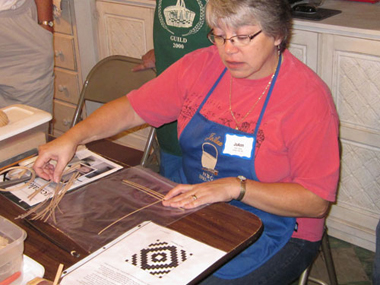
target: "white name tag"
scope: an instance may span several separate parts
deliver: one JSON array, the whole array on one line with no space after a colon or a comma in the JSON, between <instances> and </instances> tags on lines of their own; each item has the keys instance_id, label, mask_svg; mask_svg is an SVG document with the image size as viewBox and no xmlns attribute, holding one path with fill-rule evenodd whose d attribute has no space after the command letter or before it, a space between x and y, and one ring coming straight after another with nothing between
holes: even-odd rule
<instances>
[{"instance_id":1,"label":"white name tag","mask_svg":"<svg viewBox=\"0 0 380 285\"><path fill-rule=\"evenodd\" d=\"M226 134L225 144L224 145L223 154L228 155L240 157L248 159L251 159L253 154L254 141L254 137L253 136L249 136L230 134Z\"/></svg>"}]
</instances>

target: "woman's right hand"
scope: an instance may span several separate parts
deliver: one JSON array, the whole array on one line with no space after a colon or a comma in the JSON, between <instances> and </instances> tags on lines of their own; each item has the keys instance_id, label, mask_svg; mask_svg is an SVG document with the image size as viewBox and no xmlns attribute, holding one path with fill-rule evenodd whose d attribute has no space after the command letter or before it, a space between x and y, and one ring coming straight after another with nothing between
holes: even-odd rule
<instances>
[{"instance_id":1,"label":"woman's right hand","mask_svg":"<svg viewBox=\"0 0 380 285\"><path fill-rule=\"evenodd\" d=\"M77 146L71 139L64 135L50 142L39 147L39 154L37 159L34 164L33 168L38 176L46 180L51 180L58 183L65 168L74 155L77 147Z\"/></svg>"}]
</instances>

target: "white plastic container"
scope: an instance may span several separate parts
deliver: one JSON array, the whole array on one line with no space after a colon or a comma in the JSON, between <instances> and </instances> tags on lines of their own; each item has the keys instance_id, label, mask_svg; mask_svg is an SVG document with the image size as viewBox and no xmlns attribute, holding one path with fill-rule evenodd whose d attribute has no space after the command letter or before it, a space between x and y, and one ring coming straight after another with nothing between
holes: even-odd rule
<instances>
[{"instance_id":1,"label":"white plastic container","mask_svg":"<svg viewBox=\"0 0 380 285\"><path fill-rule=\"evenodd\" d=\"M27 235L25 231L13 223L1 216L0 217L0 236L8 240L8 244L3 248L0 249L0 282L19 272L22 273L23 263L24 240L25 240Z\"/></svg>"},{"instance_id":2,"label":"white plastic container","mask_svg":"<svg viewBox=\"0 0 380 285\"><path fill-rule=\"evenodd\" d=\"M7 116L9 120L9 124L0 128L0 162L1 162L33 149L46 142L46 136L48 128L48 122L52 119L52 115L50 113L26 105L16 104L1 109Z\"/></svg>"}]
</instances>

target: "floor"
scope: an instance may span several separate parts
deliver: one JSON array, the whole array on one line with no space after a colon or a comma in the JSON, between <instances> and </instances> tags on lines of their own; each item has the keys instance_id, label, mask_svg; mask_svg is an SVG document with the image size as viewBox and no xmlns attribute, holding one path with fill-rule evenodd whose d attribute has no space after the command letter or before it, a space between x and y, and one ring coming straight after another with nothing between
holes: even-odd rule
<instances>
[{"instance_id":1,"label":"floor","mask_svg":"<svg viewBox=\"0 0 380 285\"><path fill-rule=\"evenodd\" d=\"M329 236L329 240L338 281L338 285L372 285L371 279L374 255L374 252L355 246L351 244ZM323 258L320 254L313 266L310 276L321 280L329 284L329 280ZM315 283L309 281L307 285L314 285Z\"/></svg>"}]
</instances>

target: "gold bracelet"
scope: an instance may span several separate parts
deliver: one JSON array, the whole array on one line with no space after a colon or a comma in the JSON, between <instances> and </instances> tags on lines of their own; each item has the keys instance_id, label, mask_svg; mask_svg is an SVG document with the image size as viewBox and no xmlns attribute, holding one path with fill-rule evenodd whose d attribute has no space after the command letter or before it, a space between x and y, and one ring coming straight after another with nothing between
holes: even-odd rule
<instances>
[{"instance_id":1,"label":"gold bracelet","mask_svg":"<svg viewBox=\"0 0 380 285\"><path fill-rule=\"evenodd\" d=\"M52 28L54 26L54 22L51 20L47 21L38 21L38 24L48 26Z\"/></svg>"}]
</instances>

